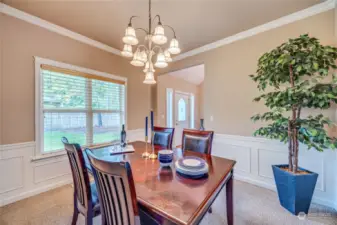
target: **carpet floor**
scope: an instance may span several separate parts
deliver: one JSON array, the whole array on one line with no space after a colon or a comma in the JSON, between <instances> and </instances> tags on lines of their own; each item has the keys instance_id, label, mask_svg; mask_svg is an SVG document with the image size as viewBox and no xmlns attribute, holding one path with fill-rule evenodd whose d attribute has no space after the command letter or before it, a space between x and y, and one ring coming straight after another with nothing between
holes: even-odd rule
<instances>
[{"instance_id":1,"label":"carpet floor","mask_svg":"<svg viewBox=\"0 0 337 225\"><path fill-rule=\"evenodd\" d=\"M329 208L314 204L311 205L310 213L303 221L297 217L292 215L280 206L275 192L243 182L234 181L234 210L235 214L234 225L328 225L337 225L337 212ZM0 208L0 225L69 225L71 221L72 211L72 196L73 188L69 185L29 198L20 201ZM212 207L213 213L207 214L202 221L200 225L215 225L226 224L225 191L218 196ZM76 225L84 225L84 218L80 215ZM94 219L94 225L100 225L100 216Z\"/></svg>"}]
</instances>

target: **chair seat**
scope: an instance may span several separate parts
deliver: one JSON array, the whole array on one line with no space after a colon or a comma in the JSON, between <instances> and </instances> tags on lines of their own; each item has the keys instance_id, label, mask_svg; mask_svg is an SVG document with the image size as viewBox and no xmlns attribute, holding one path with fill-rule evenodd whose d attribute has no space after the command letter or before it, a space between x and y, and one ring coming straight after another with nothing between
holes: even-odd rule
<instances>
[{"instance_id":1,"label":"chair seat","mask_svg":"<svg viewBox=\"0 0 337 225\"><path fill-rule=\"evenodd\" d=\"M91 188L92 201L93 211L94 216L100 215L100 207L98 195L96 186L95 182L94 182L90 184Z\"/></svg>"},{"instance_id":2,"label":"chair seat","mask_svg":"<svg viewBox=\"0 0 337 225\"><path fill-rule=\"evenodd\" d=\"M98 195L96 186L95 182L94 182L90 184L91 190L92 200L92 204L94 207L94 209L96 205L99 205Z\"/></svg>"},{"instance_id":3,"label":"chair seat","mask_svg":"<svg viewBox=\"0 0 337 225\"><path fill-rule=\"evenodd\" d=\"M91 165L90 164L89 159L85 151L83 152L83 156L85 164L85 165L89 173L92 173Z\"/></svg>"}]
</instances>

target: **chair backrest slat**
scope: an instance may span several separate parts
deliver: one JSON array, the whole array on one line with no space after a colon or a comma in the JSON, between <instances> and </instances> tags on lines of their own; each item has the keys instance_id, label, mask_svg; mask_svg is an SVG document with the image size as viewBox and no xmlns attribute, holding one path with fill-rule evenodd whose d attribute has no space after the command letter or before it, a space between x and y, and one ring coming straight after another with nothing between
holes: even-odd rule
<instances>
[{"instance_id":1,"label":"chair backrest slat","mask_svg":"<svg viewBox=\"0 0 337 225\"><path fill-rule=\"evenodd\" d=\"M132 174L130 164L127 162L110 162L99 159L94 156L90 149L86 150L90 162L98 189L98 193L102 215L105 219L107 225L122 225L126 224L135 225L135 217L138 216L138 211L136 195Z\"/></svg>"},{"instance_id":2,"label":"chair backrest slat","mask_svg":"<svg viewBox=\"0 0 337 225\"><path fill-rule=\"evenodd\" d=\"M92 201L89 177L85 166L83 152L81 148L78 144L70 144L66 138L62 138L62 141L67 152L68 157L70 164L70 165L72 171L74 187L74 191L77 197L78 202L84 207L87 208L90 201L91 202Z\"/></svg>"},{"instance_id":3,"label":"chair backrest slat","mask_svg":"<svg viewBox=\"0 0 337 225\"><path fill-rule=\"evenodd\" d=\"M205 154L211 154L212 149L212 145L214 132L212 131L204 131L188 129L184 129L183 131L182 140L182 150L188 150L198 152Z\"/></svg>"}]
</instances>

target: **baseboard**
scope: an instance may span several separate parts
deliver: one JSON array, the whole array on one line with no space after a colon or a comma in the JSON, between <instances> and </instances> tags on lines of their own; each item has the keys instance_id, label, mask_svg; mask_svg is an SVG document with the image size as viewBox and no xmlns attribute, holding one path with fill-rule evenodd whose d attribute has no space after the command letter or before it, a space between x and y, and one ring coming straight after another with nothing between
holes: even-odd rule
<instances>
[{"instance_id":1,"label":"baseboard","mask_svg":"<svg viewBox=\"0 0 337 225\"><path fill-rule=\"evenodd\" d=\"M68 179L57 183L55 183L40 187L24 192L23 192L18 195L4 199L0 202L0 207L6 205L34 196L40 194L54 189L71 183L73 182L72 179Z\"/></svg>"},{"instance_id":2,"label":"baseboard","mask_svg":"<svg viewBox=\"0 0 337 225\"><path fill-rule=\"evenodd\" d=\"M234 179L248 183L255 185L259 187L265 188L273 191L276 192L276 186L274 185L269 184L269 183L257 180L250 177L239 174L236 174L234 171ZM320 198L313 196L312 200L312 204L313 203L326 206L335 209L337 212L337 203L321 198Z\"/></svg>"},{"instance_id":3,"label":"baseboard","mask_svg":"<svg viewBox=\"0 0 337 225\"><path fill-rule=\"evenodd\" d=\"M240 174L236 174L234 171L234 178L240 181L246 182L254 185L268 189L274 191L276 191L276 189L275 185L272 185L266 182L260 181L247 176L244 176Z\"/></svg>"}]
</instances>

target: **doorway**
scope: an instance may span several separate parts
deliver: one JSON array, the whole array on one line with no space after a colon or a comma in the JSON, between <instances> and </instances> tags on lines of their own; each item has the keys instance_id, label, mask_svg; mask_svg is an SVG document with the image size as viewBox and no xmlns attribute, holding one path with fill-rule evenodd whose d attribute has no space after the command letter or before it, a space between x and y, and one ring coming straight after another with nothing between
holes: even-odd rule
<instances>
[{"instance_id":1,"label":"doorway","mask_svg":"<svg viewBox=\"0 0 337 225\"><path fill-rule=\"evenodd\" d=\"M191 109L190 107L191 101L190 94L176 91L175 94L175 102L174 106L175 110L175 117L174 115L175 121L175 145L180 145L182 142L182 133L183 129L190 128Z\"/></svg>"},{"instance_id":2,"label":"doorway","mask_svg":"<svg viewBox=\"0 0 337 225\"><path fill-rule=\"evenodd\" d=\"M195 66L167 73L158 77L157 96L158 125L164 127L170 127L175 128L175 132L173 146L181 145L183 129L198 129L200 118L203 118L203 91L204 69L204 64Z\"/></svg>"}]
</instances>

